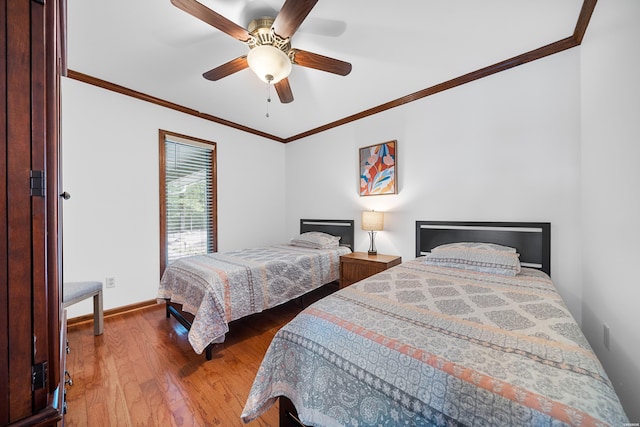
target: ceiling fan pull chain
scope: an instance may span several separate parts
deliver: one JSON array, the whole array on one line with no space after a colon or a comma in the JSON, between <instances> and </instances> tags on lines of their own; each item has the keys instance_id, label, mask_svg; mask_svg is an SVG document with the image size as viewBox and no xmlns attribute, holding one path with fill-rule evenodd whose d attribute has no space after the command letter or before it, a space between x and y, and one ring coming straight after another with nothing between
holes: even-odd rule
<instances>
[{"instance_id":1,"label":"ceiling fan pull chain","mask_svg":"<svg viewBox=\"0 0 640 427\"><path fill-rule=\"evenodd\" d=\"M269 118L269 104L271 101L271 82L273 79L274 78L270 75L267 75L266 77L268 81L267 80L268 91L267 100L266 117Z\"/></svg>"}]
</instances>

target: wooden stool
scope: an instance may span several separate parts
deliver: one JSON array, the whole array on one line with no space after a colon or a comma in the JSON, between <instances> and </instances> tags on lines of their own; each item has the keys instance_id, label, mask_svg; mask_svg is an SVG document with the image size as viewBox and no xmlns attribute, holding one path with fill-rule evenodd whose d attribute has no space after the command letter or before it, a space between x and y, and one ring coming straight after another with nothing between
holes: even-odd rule
<instances>
[{"instance_id":1,"label":"wooden stool","mask_svg":"<svg viewBox=\"0 0 640 427\"><path fill-rule=\"evenodd\" d=\"M70 282L63 284L63 302L64 308L90 297L93 297L94 314L94 335L99 335L103 334L104 323L103 306L103 297L102 282Z\"/></svg>"}]
</instances>

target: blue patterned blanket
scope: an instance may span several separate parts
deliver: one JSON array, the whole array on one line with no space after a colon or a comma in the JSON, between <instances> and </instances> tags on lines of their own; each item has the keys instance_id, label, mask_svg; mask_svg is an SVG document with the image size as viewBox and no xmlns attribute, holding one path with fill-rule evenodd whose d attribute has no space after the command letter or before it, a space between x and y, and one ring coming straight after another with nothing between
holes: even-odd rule
<instances>
[{"instance_id":1,"label":"blue patterned blanket","mask_svg":"<svg viewBox=\"0 0 640 427\"><path fill-rule=\"evenodd\" d=\"M278 396L286 396L292 401L304 423L317 426L347 425L352 426L439 426L462 425L529 426L573 425L586 426L619 426L628 421L608 377L548 276L540 271L525 268L515 278L427 265L418 259L392 268L342 290L310 306L276 334L265 356L247 400L242 416L245 422L255 419L275 402Z\"/></svg>"}]
</instances>

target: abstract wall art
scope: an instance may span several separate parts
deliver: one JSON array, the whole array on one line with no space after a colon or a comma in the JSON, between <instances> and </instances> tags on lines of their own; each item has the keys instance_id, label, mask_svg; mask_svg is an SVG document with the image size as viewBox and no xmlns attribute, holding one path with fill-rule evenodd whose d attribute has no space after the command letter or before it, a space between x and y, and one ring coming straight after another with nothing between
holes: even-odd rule
<instances>
[{"instance_id":1,"label":"abstract wall art","mask_svg":"<svg viewBox=\"0 0 640 427\"><path fill-rule=\"evenodd\" d=\"M391 194L397 194L397 169L396 160L397 140L390 141L365 147L359 148L360 172L360 196L380 195Z\"/></svg>"}]
</instances>

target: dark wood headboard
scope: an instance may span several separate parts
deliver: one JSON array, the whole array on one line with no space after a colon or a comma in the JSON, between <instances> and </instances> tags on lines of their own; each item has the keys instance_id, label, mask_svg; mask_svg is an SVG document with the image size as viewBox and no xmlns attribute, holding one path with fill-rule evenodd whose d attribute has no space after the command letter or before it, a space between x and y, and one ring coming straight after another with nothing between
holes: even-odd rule
<instances>
[{"instance_id":1,"label":"dark wood headboard","mask_svg":"<svg viewBox=\"0 0 640 427\"><path fill-rule=\"evenodd\" d=\"M354 248L354 220L338 220L316 219L300 219L300 234L307 232L314 231L322 232L341 237L339 244L342 246L348 246L353 252Z\"/></svg>"},{"instance_id":2,"label":"dark wood headboard","mask_svg":"<svg viewBox=\"0 0 640 427\"><path fill-rule=\"evenodd\" d=\"M423 256L439 245L458 242L480 242L493 243L516 248L520 256L521 265L539 269L550 275L550 223L540 222L473 222L451 221L416 221L416 257Z\"/></svg>"}]
</instances>

